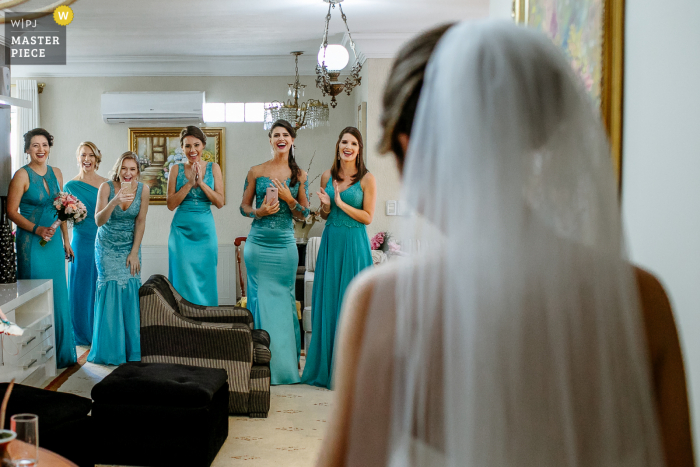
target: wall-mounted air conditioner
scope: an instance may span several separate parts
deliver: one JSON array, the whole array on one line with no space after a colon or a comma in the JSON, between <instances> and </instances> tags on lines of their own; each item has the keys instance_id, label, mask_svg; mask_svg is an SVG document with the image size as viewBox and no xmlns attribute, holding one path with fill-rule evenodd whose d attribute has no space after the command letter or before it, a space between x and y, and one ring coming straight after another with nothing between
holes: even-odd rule
<instances>
[{"instance_id":1,"label":"wall-mounted air conditioner","mask_svg":"<svg viewBox=\"0 0 700 467\"><path fill-rule=\"evenodd\" d=\"M103 93L101 97L101 109L104 122L109 123L145 124L158 123L178 125L197 124L203 122L203 109L206 93L198 91L182 91L180 92L113 92Z\"/></svg>"}]
</instances>

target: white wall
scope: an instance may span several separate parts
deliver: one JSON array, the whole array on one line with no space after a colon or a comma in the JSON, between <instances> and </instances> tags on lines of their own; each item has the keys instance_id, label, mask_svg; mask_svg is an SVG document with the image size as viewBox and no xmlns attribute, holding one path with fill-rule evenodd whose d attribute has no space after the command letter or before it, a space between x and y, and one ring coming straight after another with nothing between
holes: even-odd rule
<instances>
[{"instance_id":1,"label":"white wall","mask_svg":"<svg viewBox=\"0 0 700 467\"><path fill-rule=\"evenodd\" d=\"M75 151L82 140L90 140L97 144L104 157L98 173L106 176L119 155L128 149L128 124L107 124L102 121L100 109L101 93L111 91L157 91L204 90L208 102L263 102L287 97L288 83L293 82L293 77L140 77L96 78L43 78L46 86L40 97L42 125L56 137L51 153L49 163L60 168L66 181L77 174ZM207 126L226 128L226 149L225 174L226 204L221 210L213 209L220 244L232 244L236 236L246 236L251 221L239 215L239 207L245 178L249 168L271 158L269 141L261 123L212 123ZM356 109L353 98L343 94L337 97L338 106L330 111L331 126L312 130L300 130L296 142L298 164L306 171L314 151L316 156L310 172L311 178L329 168L332 162L337 135L343 127L356 124ZM144 245L167 245L170 224L173 214L163 205L149 206ZM321 98L320 92L314 88L313 77L302 77L301 82L308 85L305 98ZM322 223L312 229L311 235L321 235ZM318 207L318 198L313 194L312 207ZM315 193L318 188L318 179L309 190Z\"/></svg>"},{"instance_id":2,"label":"white wall","mask_svg":"<svg viewBox=\"0 0 700 467\"><path fill-rule=\"evenodd\" d=\"M700 3L696 0L669 0L663 3L626 1L625 86L623 157L623 214L627 229L631 256L635 262L655 273L664 284L673 306L683 348L691 401L691 415L696 424L700 421L700 282L700 58L700 29L696 23L700 13ZM695 429L695 447L699 446L700 436Z\"/></svg>"}]
</instances>

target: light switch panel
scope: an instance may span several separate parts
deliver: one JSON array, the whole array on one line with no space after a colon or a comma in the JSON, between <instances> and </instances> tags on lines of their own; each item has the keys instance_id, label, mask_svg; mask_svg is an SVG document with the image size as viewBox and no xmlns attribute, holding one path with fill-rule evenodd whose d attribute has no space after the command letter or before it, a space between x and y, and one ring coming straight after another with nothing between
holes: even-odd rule
<instances>
[{"instance_id":1,"label":"light switch panel","mask_svg":"<svg viewBox=\"0 0 700 467\"><path fill-rule=\"evenodd\" d=\"M385 210L385 214L388 216L396 216L398 213L397 205L397 201L395 200L388 200L386 201Z\"/></svg>"}]
</instances>

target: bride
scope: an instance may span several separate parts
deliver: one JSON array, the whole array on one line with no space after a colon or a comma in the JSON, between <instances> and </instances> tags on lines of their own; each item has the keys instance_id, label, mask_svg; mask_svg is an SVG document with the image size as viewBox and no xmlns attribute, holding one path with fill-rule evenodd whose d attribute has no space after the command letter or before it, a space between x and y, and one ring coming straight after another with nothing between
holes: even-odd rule
<instances>
[{"instance_id":1,"label":"bride","mask_svg":"<svg viewBox=\"0 0 700 467\"><path fill-rule=\"evenodd\" d=\"M395 466L693 466L685 377L675 327L664 291L652 275L632 267L626 258L616 187L606 137L591 102L561 53L540 33L506 23L474 22L431 30L409 43L400 53L390 75L384 98L384 150L393 150L402 169L404 202L415 210L400 233L405 241L425 246L406 263L379 267L359 277L347 293L340 333L334 411L318 465Z\"/></svg>"}]
</instances>

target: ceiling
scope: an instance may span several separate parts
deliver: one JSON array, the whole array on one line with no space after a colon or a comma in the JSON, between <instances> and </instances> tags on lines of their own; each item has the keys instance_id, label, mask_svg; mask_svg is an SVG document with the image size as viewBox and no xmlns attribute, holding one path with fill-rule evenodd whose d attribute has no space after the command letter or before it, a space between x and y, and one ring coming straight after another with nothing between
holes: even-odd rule
<instances>
[{"instance_id":1,"label":"ceiling","mask_svg":"<svg viewBox=\"0 0 700 467\"><path fill-rule=\"evenodd\" d=\"M313 75L315 57L321 42L328 4L320 0L78 0L70 6L74 12L74 20L67 28L67 66L16 66L12 68L12 76L70 76L249 75L290 75L290 69L279 67L280 56L288 57L289 52L299 50L307 52L300 60L300 74ZM441 23L488 16L489 0L345 0L342 4L354 40L360 53L366 58L381 58L392 57L404 41L422 30ZM345 31L340 13L336 7L331 11L330 42L342 43ZM52 3L56 0L31 0L13 11L28 11Z\"/></svg>"}]
</instances>

